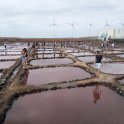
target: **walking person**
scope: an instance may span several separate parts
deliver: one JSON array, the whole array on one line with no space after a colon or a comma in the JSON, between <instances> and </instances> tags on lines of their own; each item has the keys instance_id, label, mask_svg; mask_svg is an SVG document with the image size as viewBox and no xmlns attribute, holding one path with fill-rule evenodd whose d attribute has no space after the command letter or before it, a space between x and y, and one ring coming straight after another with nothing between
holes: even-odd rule
<instances>
[{"instance_id":1,"label":"walking person","mask_svg":"<svg viewBox=\"0 0 124 124\"><path fill-rule=\"evenodd\" d=\"M38 57L38 52L36 48L36 45L34 44L32 45L31 56L32 58L37 59Z\"/></svg>"},{"instance_id":2,"label":"walking person","mask_svg":"<svg viewBox=\"0 0 124 124\"><path fill-rule=\"evenodd\" d=\"M5 41L4 46L5 50L4 51L6 56L7 54L7 45Z\"/></svg>"},{"instance_id":3,"label":"walking person","mask_svg":"<svg viewBox=\"0 0 124 124\"><path fill-rule=\"evenodd\" d=\"M89 41L88 46L89 51L91 46L91 41Z\"/></svg>"},{"instance_id":4,"label":"walking person","mask_svg":"<svg viewBox=\"0 0 124 124\"><path fill-rule=\"evenodd\" d=\"M23 66L27 65L28 61L28 53L26 48L23 48L21 52L22 57L21 55L21 61Z\"/></svg>"},{"instance_id":5,"label":"walking person","mask_svg":"<svg viewBox=\"0 0 124 124\"><path fill-rule=\"evenodd\" d=\"M96 67L98 71L97 72L97 77L99 77L100 72L100 68L102 64L102 59L103 57L101 53L99 52L101 51L97 51L97 53L95 57L95 61Z\"/></svg>"},{"instance_id":6,"label":"walking person","mask_svg":"<svg viewBox=\"0 0 124 124\"><path fill-rule=\"evenodd\" d=\"M104 42L102 42L101 47L103 53L104 50Z\"/></svg>"},{"instance_id":7,"label":"walking person","mask_svg":"<svg viewBox=\"0 0 124 124\"><path fill-rule=\"evenodd\" d=\"M111 45L113 49L115 46L114 42L113 41Z\"/></svg>"},{"instance_id":8,"label":"walking person","mask_svg":"<svg viewBox=\"0 0 124 124\"><path fill-rule=\"evenodd\" d=\"M4 45L5 51L7 47L7 44L5 42Z\"/></svg>"},{"instance_id":9,"label":"walking person","mask_svg":"<svg viewBox=\"0 0 124 124\"><path fill-rule=\"evenodd\" d=\"M28 49L30 46L30 42L28 42Z\"/></svg>"}]
</instances>

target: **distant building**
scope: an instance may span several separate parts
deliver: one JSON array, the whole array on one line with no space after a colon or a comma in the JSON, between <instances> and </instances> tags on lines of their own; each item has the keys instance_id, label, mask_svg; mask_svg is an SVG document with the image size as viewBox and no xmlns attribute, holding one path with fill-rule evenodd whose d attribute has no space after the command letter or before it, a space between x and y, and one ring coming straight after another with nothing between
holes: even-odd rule
<instances>
[{"instance_id":1,"label":"distant building","mask_svg":"<svg viewBox=\"0 0 124 124\"><path fill-rule=\"evenodd\" d=\"M105 28L100 31L99 30L99 34L98 38L103 40L110 39L124 39L124 28L117 28L109 26L106 26Z\"/></svg>"}]
</instances>

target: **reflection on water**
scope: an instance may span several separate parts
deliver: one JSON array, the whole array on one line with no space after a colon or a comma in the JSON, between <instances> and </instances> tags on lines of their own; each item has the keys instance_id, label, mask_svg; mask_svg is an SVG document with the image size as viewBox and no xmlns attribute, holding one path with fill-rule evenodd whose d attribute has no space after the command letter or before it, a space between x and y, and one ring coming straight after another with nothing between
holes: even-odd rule
<instances>
[{"instance_id":1,"label":"reflection on water","mask_svg":"<svg viewBox=\"0 0 124 124\"><path fill-rule=\"evenodd\" d=\"M21 82L23 84L27 84L27 82L29 74L29 70L25 70L25 72L23 78Z\"/></svg>"},{"instance_id":2,"label":"reflection on water","mask_svg":"<svg viewBox=\"0 0 124 124\"><path fill-rule=\"evenodd\" d=\"M123 112L124 106L124 98L120 96L111 90L105 87L101 86L99 88L101 89L102 93L101 97L98 103L94 105L92 93L93 91L96 87L92 86L92 87L79 88L69 89L71 90L66 89L62 90L52 91L41 93L29 95L27 95L18 99L14 104L12 108L8 113L5 122L5 124L53 124L123 124L123 120L124 110Z\"/></svg>"},{"instance_id":3,"label":"reflection on water","mask_svg":"<svg viewBox=\"0 0 124 124\"><path fill-rule=\"evenodd\" d=\"M30 70L30 72L28 80L28 84L38 85L54 82L68 81L72 80L81 79L87 78L92 76L91 75L82 69L74 67L57 67L55 68L47 68L32 70Z\"/></svg>"},{"instance_id":4,"label":"reflection on water","mask_svg":"<svg viewBox=\"0 0 124 124\"><path fill-rule=\"evenodd\" d=\"M100 91L98 84L93 90L94 103L96 104L99 99L100 101L101 93L101 89Z\"/></svg>"}]
</instances>

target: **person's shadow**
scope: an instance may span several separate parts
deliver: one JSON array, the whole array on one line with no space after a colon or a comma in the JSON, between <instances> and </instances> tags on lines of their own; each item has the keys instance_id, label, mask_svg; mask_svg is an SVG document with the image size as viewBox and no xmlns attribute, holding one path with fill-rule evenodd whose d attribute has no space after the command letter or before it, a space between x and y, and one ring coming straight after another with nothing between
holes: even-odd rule
<instances>
[{"instance_id":1,"label":"person's shadow","mask_svg":"<svg viewBox=\"0 0 124 124\"><path fill-rule=\"evenodd\" d=\"M94 102L93 100L94 104L96 104L99 99L100 101L101 94L101 90L100 90L98 85L97 84L94 90L93 88L93 94Z\"/></svg>"},{"instance_id":2,"label":"person's shadow","mask_svg":"<svg viewBox=\"0 0 124 124\"><path fill-rule=\"evenodd\" d=\"M22 79L21 83L25 85L26 83L27 85L27 82L29 74L29 70L25 70L24 77Z\"/></svg>"}]
</instances>

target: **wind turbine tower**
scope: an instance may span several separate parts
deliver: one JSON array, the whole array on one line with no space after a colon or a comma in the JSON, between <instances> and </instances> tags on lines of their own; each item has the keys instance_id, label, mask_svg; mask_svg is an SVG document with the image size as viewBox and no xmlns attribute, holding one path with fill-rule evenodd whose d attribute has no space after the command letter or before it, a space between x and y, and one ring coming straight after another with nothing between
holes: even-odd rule
<instances>
[{"instance_id":1,"label":"wind turbine tower","mask_svg":"<svg viewBox=\"0 0 124 124\"><path fill-rule=\"evenodd\" d=\"M55 39L56 35L55 33L57 32L55 32L56 30L55 31L57 24L56 26L55 18L54 16L54 19L53 24L49 25L52 26L53 26L54 35L53 35Z\"/></svg>"},{"instance_id":2,"label":"wind turbine tower","mask_svg":"<svg viewBox=\"0 0 124 124\"><path fill-rule=\"evenodd\" d=\"M90 28L89 35L91 38L92 34L92 30L91 30L94 25L91 23L89 24Z\"/></svg>"},{"instance_id":3,"label":"wind turbine tower","mask_svg":"<svg viewBox=\"0 0 124 124\"><path fill-rule=\"evenodd\" d=\"M74 36L74 23L76 22L71 22L73 23L68 23L71 27L72 25L72 39Z\"/></svg>"}]
</instances>

